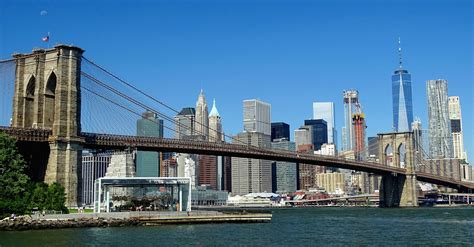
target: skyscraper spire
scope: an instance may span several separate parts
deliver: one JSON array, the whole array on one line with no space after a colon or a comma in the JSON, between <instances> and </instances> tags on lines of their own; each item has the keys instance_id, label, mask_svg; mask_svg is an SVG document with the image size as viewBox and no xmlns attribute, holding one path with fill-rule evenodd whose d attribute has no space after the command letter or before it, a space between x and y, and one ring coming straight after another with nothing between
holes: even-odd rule
<instances>
[{"instance_id":1,"label":"skyscraper spire","mask_svg":"<svg viewBox=\"0 0 474 247\"><path fill-rule=\"evenodd\" d=\"M208 134L208 125L209 127L208 118L208 109L203 89L201 89L198 99L196 103L196 107L195 124L194 128L197 135L201 135L205 137L207 140Z\"/></svg>"},{"instance_id":2,"label":"skyscraper spire","mask_svg":"<svg viewBox=\"0 0 474 247\"><path fill-rule=\"evenodd\" d=\"M398 45L399 61L399 68L402 69L402 54L401 41L399 36L398 41Z\"/></svg>"},{"instance_id":3,"label":"skyscraper spire","mask_svg":"<svg viewBox=\"0 0 474 247\"><path fill-rule=\"evenodd\" d=\"M211 111L209 115L209 141L214 142L218 142L223 141L223 137L222 128L221 118L217 110L216 106L215 99L213 101L213 105Z\"/></svg>"},{"instance_id":4,"label":"skyscraper spire","mask_svg":"<svg viewBox=\"0 0 474 247\"><path fill-rule=\"evenodd\" d=\"M213 116L220 117L220 116L216 107L216 102L214 98L213 101L213 105L211 111L209 115L209 117Z\"/></svg>"}]
</instances>

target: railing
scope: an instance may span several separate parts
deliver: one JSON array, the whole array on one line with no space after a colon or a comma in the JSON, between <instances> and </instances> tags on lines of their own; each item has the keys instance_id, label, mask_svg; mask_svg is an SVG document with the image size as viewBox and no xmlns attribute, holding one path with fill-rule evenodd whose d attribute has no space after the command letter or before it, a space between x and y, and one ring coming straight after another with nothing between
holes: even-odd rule
<instances>
[{"instance_id":1,"label":"railing","mask_svg":"<svg viewBox=\"0 0 474 247\"><path fill-rule=\"evenodd\" d=\"M14 136L17 140L22 141L26 141L41 142L48 141L49 136L52 134L52 131L47 129L24 128L6 127L0 126L0 132L3 132L11 136Z\"/></svg>"},{"instance_id":2,"label":"railing","mask_svg":"<svg viewBox=\"0 0 474 247\"><path fill-rule=\"evenodd\" d=\"M176 139L134 136L105 134L87 133L80 133L86 145L92 146L117 148L160 149L178 152L190 153L194 152L201 153L222 154L237 157L259 158L269 160L277 160L301 163L331 166L357 170L363 170L376 173L388 173L405 174L406 169L367 161L359 161L332 156L328 156L295 152L283 150L260 148L252 146L247 146L239 144L231 144L223 142L214 142ZM0 127L0 131L16 137L19 141L27 141L46 142L52 133L51 130L15 128L9 127ZM422 180L431 181L441 181L445 183L454 184L470 188L474 188L474 183L465 182L444 176L440 176L422 172L417 172L417 176Z\"/></svg>"}]
</instances>

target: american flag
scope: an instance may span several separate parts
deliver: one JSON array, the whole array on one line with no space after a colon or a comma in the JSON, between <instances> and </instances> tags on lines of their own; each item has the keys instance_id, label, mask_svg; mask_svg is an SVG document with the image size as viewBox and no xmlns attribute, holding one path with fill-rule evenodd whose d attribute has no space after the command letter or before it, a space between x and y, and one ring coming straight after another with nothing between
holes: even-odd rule
<instances>
[{"instance_id":1,"label":"american flag","mask_svg":"<svg viewBox=\"0 0 474 247\"><path fill-rule=\"evenodd\" d=\"M44 42L48 42L49 40L49 33L48 35L42 38L43 43Z\"/></svg>"}]
</instances>

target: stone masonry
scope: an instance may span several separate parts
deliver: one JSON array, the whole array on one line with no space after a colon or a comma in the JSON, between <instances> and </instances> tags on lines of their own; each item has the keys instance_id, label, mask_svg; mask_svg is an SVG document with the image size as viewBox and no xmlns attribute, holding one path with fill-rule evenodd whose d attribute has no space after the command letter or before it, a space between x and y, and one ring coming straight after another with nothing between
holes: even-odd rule
<instances>
[{"instance_id":1,"label":"stone masonry","mask_svg":"<svg viewBox=\"0 0 474 247\"><path fill-rule=\"evenodd\" d=\"M414 165L414 145L413 132L398 132L394 133L378 134L379 152L379 159L382 164L390 164L393 166L406 168L406 174L396 176L391 174L383 175L382 178L379 194L381 207L418 207L417 194L417 183ZM390 158L389 156L391 147L391 155L392 162L387 162Z\"/></svg>"},{"instance_id":2,"label":"stone masonry","mask_svg":"<svg viewBox=\"0 0 474 247\"><path fill-rule=\"evenodd\" d=\"M52 129L52 135L49 140L50 152L44 182L49 183L57 182L65 187L68 206L76 206L80 199L78 197L80 166L82 151L83 141L80 137L81 128L80 121L80 98L80 82L82 49L74 46L58 45L51 49L38 49L29 54L14 54L13 57L16 63L15 88L13 103L12 127L31 128Z\"/></svg>"}]
</instances>

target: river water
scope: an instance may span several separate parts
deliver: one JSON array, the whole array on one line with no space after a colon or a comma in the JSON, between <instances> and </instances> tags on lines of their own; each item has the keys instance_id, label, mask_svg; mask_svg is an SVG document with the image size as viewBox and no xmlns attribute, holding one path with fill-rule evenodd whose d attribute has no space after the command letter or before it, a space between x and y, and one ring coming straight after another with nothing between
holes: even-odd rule
<instances>
[{"instance_id":1,"label":"river water","mask_svg":"<svg viewBox=\"0 0 474 247\"><path fill-rule=\"evenodd\" d=\"M474 208L424 208L402 209L358 208L296 208L294 209L278 209L273 211L273 218L272 223L245 224L174 225L106 228L92 228L44 230L13 232L0 232L0 246L131 246L135 247L144 246L181 246L186 245L209 246L240 246L244 245L273 246L316 246L327 245L350 246L411 245L423 246L425 245L474 246Z\"/></svg>"}]
</instances>

